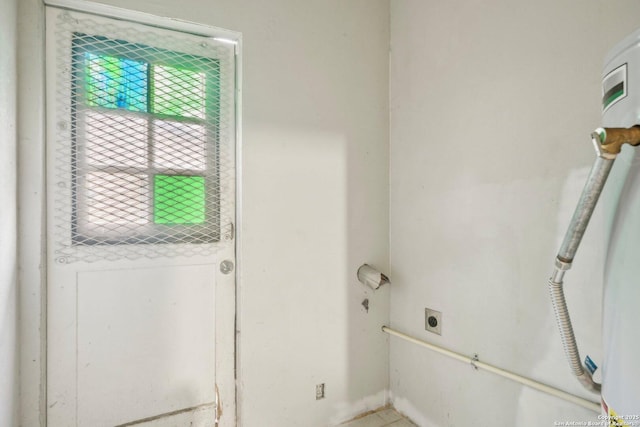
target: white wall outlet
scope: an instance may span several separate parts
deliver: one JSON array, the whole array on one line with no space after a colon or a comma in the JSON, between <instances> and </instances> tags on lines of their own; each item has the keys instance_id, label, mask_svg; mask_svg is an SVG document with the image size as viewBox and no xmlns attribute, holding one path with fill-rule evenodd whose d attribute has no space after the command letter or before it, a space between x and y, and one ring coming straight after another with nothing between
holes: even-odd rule
<instances>
[{"instance_id":1,"label":"white wall outlet","mask_svg":"<svg viewBox=\"0 0 640 427\"><path fill-rule=\"evenodd\" d=\"M425 308L425 329L430 332L432 332L441 336L442 314L440 311L432 310L434 309Z\"/></svg>"}]
</instances>

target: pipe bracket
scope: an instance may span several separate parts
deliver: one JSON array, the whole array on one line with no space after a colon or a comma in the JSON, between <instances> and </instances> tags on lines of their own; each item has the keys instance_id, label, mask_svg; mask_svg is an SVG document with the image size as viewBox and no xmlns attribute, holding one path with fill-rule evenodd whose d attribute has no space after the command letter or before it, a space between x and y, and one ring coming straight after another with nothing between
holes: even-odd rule
<instances>
[{"instance_id":1,"label":"pipe bracket","mask_svg":"<svg viewBox=\"0 0 640 427\"><path fill-rule=\"evenodd\" d=\"M476 352L470 362L471 365L474 370L478 370L479 369L477 365L476 366L476 362L479 362L479 356Z\"/></svg>"}]
</instances>

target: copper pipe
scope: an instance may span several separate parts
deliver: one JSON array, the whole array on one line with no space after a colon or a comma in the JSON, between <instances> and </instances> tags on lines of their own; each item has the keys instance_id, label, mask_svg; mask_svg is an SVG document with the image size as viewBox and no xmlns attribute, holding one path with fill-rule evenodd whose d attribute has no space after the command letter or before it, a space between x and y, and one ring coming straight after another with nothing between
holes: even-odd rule
<instances>
[{"instance_id":1,"label":"copper pipe","mask_svg":"<svg viewBox=\"0 0 640 427\"><path fill-rule=\"evenodd\" d=\"M636 146L640 145L640 126L637 125L630 128L600 128L596 131L599 135L602 150L610 154L617 154L621 152L621 148L623 144L628 144L632 146Z\"/></svg>"}]
</instances>

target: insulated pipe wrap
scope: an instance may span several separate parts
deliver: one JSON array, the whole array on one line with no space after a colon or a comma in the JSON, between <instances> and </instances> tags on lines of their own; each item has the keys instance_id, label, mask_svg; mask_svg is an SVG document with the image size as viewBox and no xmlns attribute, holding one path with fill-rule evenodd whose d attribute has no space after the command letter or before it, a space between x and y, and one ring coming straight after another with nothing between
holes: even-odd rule
<instances>
[{"instance_id":1,"label":"insulated pipe wrap","mask_svg":"<svg viewBox=\"0 0 640 427\"><path fill-rule=\"evenodd\" d=\"M581 360L565 299L562 281L565 271L569 269L579 246L612 167L615 157L602 152L600 145L600 139L597 133L592 135L592 140L598 154L590 172L560 249L557 256L554 270L549 281L549 290L565 354L569 362L572 371L585 388L595 393L600 393L601 386L593 381L590 371L584 369Z\"/></svg>"},{"instance_id":2,"label":"insulated pipe wrap","mask_svg":"<svg viewBox=\"0 0 640 427\"><path fill-rule=\"evenodd\" d=\"M549 281L549 289L564 350L571 367L572 371L583 386L594 393L600 393L601 385L594 382L590 371L584 369L581 361L565 299L562 279L566 270L570 269L571 265L612 167L616 156L622 144L640 145L640 127L636 126L630 129L598 129L592 135L592 140L597 156L587 180L556 259L555 268Z\"/></svg>"},{"instance_id":3,"label":"insulated pipe wrap","mask_svg":"<svg viewBox=\"0 0 640 427\"><path fill-rule=\"evenodd\" d=\"M558 259L564 262L570 263L573 259L578 248L601 193L612 167L614 160L605 158L598 156L592 168L575 211L561 247L558 253Z\"/></svg>"}]
</instances>

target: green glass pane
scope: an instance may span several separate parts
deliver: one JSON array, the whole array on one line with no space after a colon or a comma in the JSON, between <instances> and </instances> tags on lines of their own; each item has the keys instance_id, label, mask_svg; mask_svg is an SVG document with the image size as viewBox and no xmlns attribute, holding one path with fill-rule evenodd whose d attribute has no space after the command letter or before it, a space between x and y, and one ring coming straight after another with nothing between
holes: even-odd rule
<instances>
[{"instance_id":1,"label":"green glass pane","mask_svg":"<svg viewBox=\"0 0 640 427\"><path fill-rule=\"evenodd\" d=\"M147 112L147 64L126 59L100 55L86 52L85 57L86 101L88 106L96 106L108 108L121 108L131 111Z\"/></svg>"},{"instance_id":2,"label":"green glass pane","mask_svg":"<svg viewBox=\"0 0 640 427\"><path fill-rule=\"evenodd\" d=\"M153 89L152 93L153 103L153 112L158 114L175 116L199 118L205 119L205 73L165 66L153 66Z\"/></svg>"},{"instance_id":3,"label":"green glass pane","mask_svg":"<svg viewBox=\"0 0 640 427\"><path fill-rule=\"evenodd\" d=\"M195 176L156 175L154 179L154 222L158 224L200 224L205 222L205 182L203 177Z\"/></svg>"}]
</instances>

